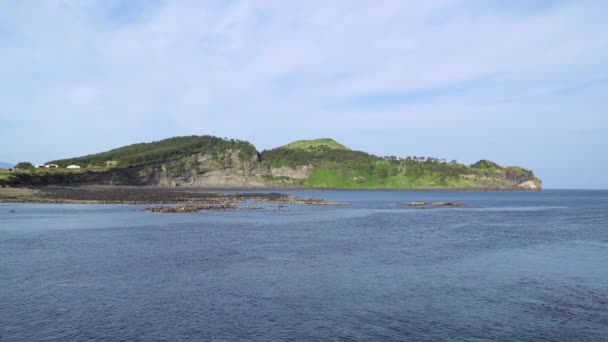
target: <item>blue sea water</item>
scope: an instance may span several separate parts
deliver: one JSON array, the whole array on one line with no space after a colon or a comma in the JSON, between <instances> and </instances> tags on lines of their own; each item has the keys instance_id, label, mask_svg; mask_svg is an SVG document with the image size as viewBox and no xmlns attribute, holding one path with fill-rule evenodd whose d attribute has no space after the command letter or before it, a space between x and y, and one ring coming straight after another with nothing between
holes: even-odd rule
<instances>
[{"instance_id":1,"label":"blue sea water","mask_svg":"<svg viewBox=\"0 0 608 342\"><path fill-rule=\"evenodd\" d=\"M297 195L352 202L348 207L291 206L281 211L271 204L264 209L188 214L161 214L141 211L142 206L107 205L0 204L0 341L449 341L608 341L608 191L553 191L537 193L500 193L340 191L291 191ZM469 206L461 208L419 209L400 206L400 201L463 201Z\"/></svg>"}]
</instances>

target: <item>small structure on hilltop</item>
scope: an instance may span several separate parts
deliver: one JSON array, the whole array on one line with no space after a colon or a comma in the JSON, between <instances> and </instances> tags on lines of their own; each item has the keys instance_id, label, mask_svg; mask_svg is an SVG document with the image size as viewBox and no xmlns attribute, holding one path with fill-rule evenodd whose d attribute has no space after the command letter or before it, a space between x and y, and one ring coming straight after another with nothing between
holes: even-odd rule
<instances>
[{"instance_id":1,"label":"small structure on hilltop","mask_svg":"<svg viewBox=\"0 0 608 342\"><path fill-rule=\"evenodd\" d=\"M71 165L67 166L67 169L80 169L81 167L77 165Z\"/></svg>"},{"instance_id":2,"label":"small structure on hilltop","mask_svg":"<svg viewBox=\"0 0 608 342\"><path fill-rule=\"evenodd\" d=\"M42 165L37 165L36 168L56 168L60 167L56 164L40 164Z\"/></svg>"}]
</instances>

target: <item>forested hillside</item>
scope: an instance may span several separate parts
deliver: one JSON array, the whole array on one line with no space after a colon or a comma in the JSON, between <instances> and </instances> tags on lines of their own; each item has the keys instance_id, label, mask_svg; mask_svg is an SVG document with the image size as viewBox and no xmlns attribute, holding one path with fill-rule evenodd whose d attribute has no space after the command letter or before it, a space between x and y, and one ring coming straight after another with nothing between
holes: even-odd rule
<instances>
[{"instance_id":1,"label":"forested hillside","mask_svg":"<svg viewBox=\"0 0 608 342\"><path fill-rule=\"evenodd\" d=\"M198 153L207 154L213 154L222 153L226 150L240 150L242 159L250 158L256 151L255 147L250 143L243 141L231 139L224 139L212 136L186 136L184 137L175 137L149 143L140 143L118 148L105 152L74 158L51 161L49 163L57 164L62 167L72 164L86 166L123 167L141 165L176 159Z\"/></svg>"},{"instance_id":2,"label":"forested hillside","mask_svg":"<svg viewBox=\"0 0 608 342\"><path fill-rule=\"evenodd\" d=\"M262 160L274 168L283 167L296 167L308 165L312 166L310 173L306 178L295 180L299 186L329 188L391 188L432 189L436 188L453 189L465 188L470 189L494 188L508 188L514 184L532 180L536 186L540 187L540 182L530 170L517 167L502 167L495 163L483 159L469 167L454 160L448 162L444 159L429 157L407 157L401 158L393 156L381 157L359 151L354 151L330 139L319 139L317 140L301 141L262 152Z\"/></svg>"}]
</instances>

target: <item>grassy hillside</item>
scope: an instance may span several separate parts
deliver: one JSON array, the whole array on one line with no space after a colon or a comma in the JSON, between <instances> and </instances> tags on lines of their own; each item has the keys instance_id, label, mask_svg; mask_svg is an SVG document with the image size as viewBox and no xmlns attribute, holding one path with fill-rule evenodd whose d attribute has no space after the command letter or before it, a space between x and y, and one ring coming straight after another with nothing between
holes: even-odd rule
<instances>
[{"instance_id":1,"label":"grassy hillside","mask_svg":"<svg viewBox=\"0 0 608 342\"><path fill-rule=\"evenodd\" d=\"M49 163L57 164L61 167L74 164L86 167L91 166L116 167L122 167L142 165L176 159L198 153L221 153L229 149L241 151L241 156L244 160L250 158L256 151L255 147L250 143L238 140L230 139L224 139L211 136L188 136L184 137L176 137L148 143L142 143L130 145L105 152L74 158L51 161Z\"/></svg>"},{"instance_id":2,"label":"grassy hillside","mask_svg":"<svg viewBox=\"0 0 608 342\"><path fill-rule=\"evenodd\" d=\"M0 181L9 181L15 178L15 177L14 173L7 170L2 169L1 171L0 169Z\"/></svg>"},{"instance_id":3,"label":"grassy hillside","mask_svg":"<svg viewBox=\"0 0 608 342\"><path fill-rule=\"evenodd\" d=\"M515 167L504 168L505 171L483 170L456 163L447 163L436 160L422 161L390 159L381 159L373 161L361 162L322 163L313 168L309 177L301 182L301 186L321 188L342 188L433 189L508 189L514 185L529 180L536 180L539 187L541 183L536 179L531 171ZM506 170L518 170L518 172L512 173Z\"/></svg>"},{"instance_id":4,"label":"grassy hillside","mask_svg":"<svg viewBox=\"0 0 608 342\"><path fill-rule=\"evenodd\" d=\"M470 166L463 165L454 161L449 163L442 159L422 157L399 158L395 157L380 157L363 152L352 150L330 139L299 141L285 146L262 152L262 160L272 167L295 167L307 165L313 167L308 178L296 180L299 186L321 188L388 188L431 189L435 188L456 189L506 188L525 181L532 180L540 187L540 183L530 170L517 167L502 167L490 161L482 160ZM332 145L339 148L331 148Z\"/></svg>"},{"instance_id":5,"label":"grassy hillside","mask_svg":"<svg viewBox=\"0 0 608 342\"><path fill-rule=\"evenodd\" d=\"M300 149L310 151L319 151L327 149L344 150L350 150L349 148L343 145L332 139L326 138L321 139L307 140L303 140L295 141L286 145L281 147L287 149Z\"/></svg>"},{"instance_id":6,"label":"grassy hillside","mask_svg":"<svg viewBox=\"0 0 608 342\"><path fill-rule=\"evenodd\" d=\"M331 139L318 139L316 140L303 140L294 142L284 146L262 152L262 160L267 163L272 167L277 167L288 166L292 167L306 165L317 165L325 163L333 163L352 162L356 163L369 162L380 160L380 158L364 152L358 151L354 151L339 143Z\"/></svg>"},{"instance_id":7,"label":"grassy hillside","mask_svg":"<svg viewBox=\"0 0 608 342\"><path fill-rule=\"evenodd\" d=\"M11 169L11 172L7 169L0 169L0 186L5 184L9 184L15 181L26 178L39 178L43 179L55 176L67 176L76 174L80 174L86 172L87 170L83 169L48 169L32 168L27 170L19 170ZM88 169L88 171L93 171L102 172L107 170L104 168L97 168L95 169Z\"/></svg>"}]
</instances>

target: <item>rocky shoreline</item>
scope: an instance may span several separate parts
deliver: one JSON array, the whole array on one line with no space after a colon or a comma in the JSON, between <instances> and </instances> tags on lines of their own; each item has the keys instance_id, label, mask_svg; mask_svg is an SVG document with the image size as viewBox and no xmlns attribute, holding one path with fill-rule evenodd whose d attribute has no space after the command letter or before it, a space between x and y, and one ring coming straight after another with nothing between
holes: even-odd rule
<instances>
[{"instance_id":1,"label":"rocky shoreline","mask_svg":"<svg viewBox=\"0 0 608 342\"><path fill-rule=\"evenodd\" d=\"M223 204L219 205L195 205L175 206L171 206L149 207L144 209L144 211L154 212L161 213L194 213L205 210L210 211L223 211L237 209L238 207L233 204Z\"/></svg>"},{"instance_id":2,"label":"rocky shoreline","mask_svg":"<svg viewBox=\"0 0 608 342\"><path fill-rule=\"evenodd\" d=\"M43 187L34 189L26 188L0 188L0 203L70 203L93 204L183 204L187 206L201 208L198 210L235 209L237 204L243 204L247 208L253 208L249 203L268 203L280 205L294 204L323 206L332 205L349 205L349 203L328 201L316 198L298 197L289 194L273 192L269 193L253 192L243 192L239 193L212 191L202 189L184 188L118 186L83 186L79 187ZM158 212L168 212L174 209L163 209ZM186 212L194 208L187 208L182 212Z\"/></svg>"},{"instance_id":3,"label":"rocky shoreline","mask_svg":"<svg viewBox=\"0 0 608 342\"><path fill-rule=\"evenodd\" d=\"M268 208L268 204L272 204L275 209L279 210L291 205L336 206L347 206L351 203L328 201L320 198L300 197L285 193L271 192L232 192L212 191L205 189L170 187L105 186L60 187L50 186L38 188L0 188L0 203L44 203L67 204L123 204L146 205L160 205L144 208L145 211L161 213L193 213L201 211L222 211L240 209L254 210ZM451 201L439 201L433 202L421 201L401 202L401 206L419 209L442 208L455 208L468 206L464 203Z\"/></svg>"}]
</instances>

